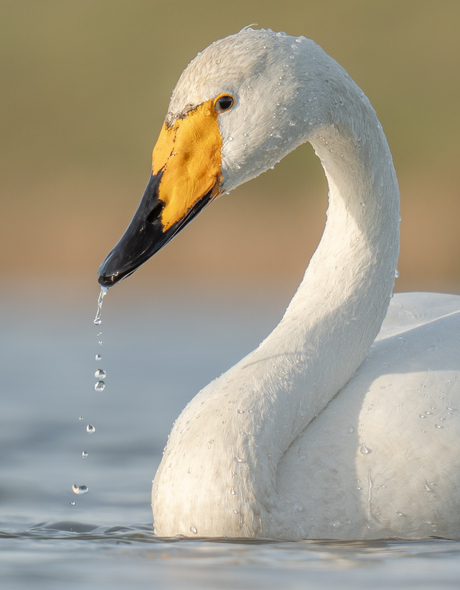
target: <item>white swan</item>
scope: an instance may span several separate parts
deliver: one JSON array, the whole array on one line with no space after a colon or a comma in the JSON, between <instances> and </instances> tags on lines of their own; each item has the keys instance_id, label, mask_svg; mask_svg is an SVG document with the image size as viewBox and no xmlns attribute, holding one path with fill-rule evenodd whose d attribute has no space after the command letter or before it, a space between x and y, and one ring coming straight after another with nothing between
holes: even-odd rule
<instances>
[{"instance_id":1,"label":"white swan","mask_svg":"<svg viewBox=\"0 0 460 590\"><path fill-rule=\"evenodd\" d=\"M199 393L183 411L174 426L153 485L152 500L156 534L164 536L363 539L385 537L460 536L460 296L419 293L395 295L390 304L399 249L399 193L390 151L379 121L367 98L340 66L309 39L247 28L208 47L184 71L173 93L164 127L153 154L153 174L131 225L101 267L99 281L107 287L131 273L215 197L266 170L300 144L309 140L320 158L329 183L329 205L324 235L280 324L257 349Z\"/></svg>"}]
</instances>

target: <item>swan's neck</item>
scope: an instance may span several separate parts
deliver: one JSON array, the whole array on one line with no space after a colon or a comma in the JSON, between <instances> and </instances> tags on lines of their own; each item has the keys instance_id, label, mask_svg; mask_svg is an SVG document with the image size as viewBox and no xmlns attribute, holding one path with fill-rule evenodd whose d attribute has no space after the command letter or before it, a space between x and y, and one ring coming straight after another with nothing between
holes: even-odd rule
<instances>
[{"instance_id":1,"label":"swan's neck","mask_svg":"<svg viewBox=\"0 0 460 590\"><path fill-rule=\"evenodd\" d=\"M273 536L282 529L284 518L276 490L277 466L286 449L338 392L361 363L378 332L387 310L394 282L398 251L399 215L399 193L389 148L375 114L367 100L358 95L358 105L351 104L348 111L332 113L334 124L318 126L309 138L322 162L329 182L329 206L324 234L299 287L280 324L258 348L192 400L177 421L154 484L153 499L158 534L193 534L195 529L202 535Z\"/></svg>"},{"instance_id":2,"label":"swan's neck","mask_svg":"<svg viewBox=\"0 0 460 590\"><path fill-rule=\"evenodd\" d=\"M294 361L297 367L292 367L292 391L296 393L277 411L284 416L288 410L292 417L291 433L299 433L317 415L348 380L361 363L375 338L385 317L393 289L399 249L399 192L391 156L386 139L375 114L365 96L353 118L353 127L336 115L336 123L318 128L310 140L320 158L328 180L329 190L329 203L326 226L320 243L306 271L305 275L280 324L260 347L275 350L282 344L285 351L285 364ZM279 448L283 452L292 439Z\"/></svg>"}]
</instances>

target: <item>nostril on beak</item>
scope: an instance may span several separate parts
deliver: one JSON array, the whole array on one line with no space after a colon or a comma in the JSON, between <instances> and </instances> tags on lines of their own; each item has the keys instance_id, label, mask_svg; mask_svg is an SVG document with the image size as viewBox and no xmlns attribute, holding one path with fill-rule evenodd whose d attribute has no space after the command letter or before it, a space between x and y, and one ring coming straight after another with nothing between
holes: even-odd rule
<instances>
[{"instance_id":1,"label":"nostril on beak","mask_svg":"<svg viewBox=\"0 0 460 590\"><path fill-rule=\"evenodd\" d=\"M160 202L158 202L146 218L147 223L152 223L159 218L164 208L165 204L166 203Z\"/></svg>"}]
</instances>

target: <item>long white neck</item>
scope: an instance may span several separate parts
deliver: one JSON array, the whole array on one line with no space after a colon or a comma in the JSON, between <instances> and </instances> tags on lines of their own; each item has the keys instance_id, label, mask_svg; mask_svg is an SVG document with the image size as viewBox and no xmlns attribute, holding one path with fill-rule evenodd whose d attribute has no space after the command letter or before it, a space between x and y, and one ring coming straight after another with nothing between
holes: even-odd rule
<instances>
[{"instance_id":1,"label":"long white neck","mask_svg":"<svg viewBox=\"0 0 460 590\"><path fill-rule=\"evenodd\" d=\"M154 516L158 534L189 534L208 535L266 536L275 530L276 474L278 462L289 446L347 382L363 360L384 319L393 288L399 247L399 193L391 156L383 131L370 104L354 85L356 92L345 109L338 105L328 118L331 122L316 125L308 136L322 162L329 184L329 206L324 234L301 283L280 324L258 348L194 398L176 422L153 488ZM216 504L215 497L221 497L223 502Z\"/></svg>"}]
</instances>

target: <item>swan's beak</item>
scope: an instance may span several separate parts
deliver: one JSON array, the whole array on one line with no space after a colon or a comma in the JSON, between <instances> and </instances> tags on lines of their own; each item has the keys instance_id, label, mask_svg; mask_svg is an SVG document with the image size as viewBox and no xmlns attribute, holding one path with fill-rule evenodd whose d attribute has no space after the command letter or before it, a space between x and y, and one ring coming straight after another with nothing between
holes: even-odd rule
<instances>
[{"instance_id":1,"label":"swan's beak","mask_svg":"<svg viewBox=\"0 0 460 590\"><path fill-rule=\"evenodd\" d=\"M134 217L120 240L106 258L99 269L98 281L101 285L109 287L131 274L169 241L211 201L221 193L221 149L222 143L213 101L209 100L175 121L172 125L165 123L153 152L152 161L152 174Z\"/></svg>"}]
</instances>

